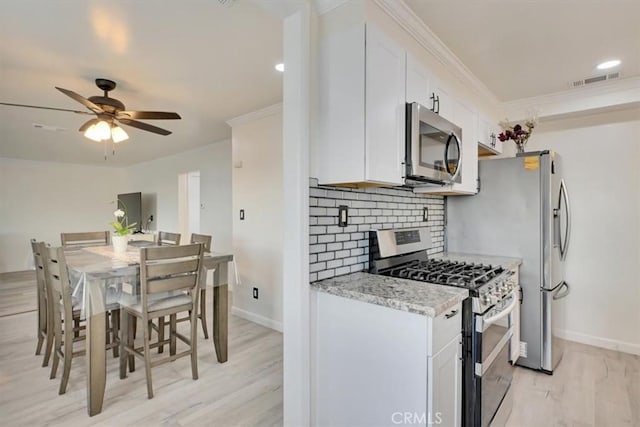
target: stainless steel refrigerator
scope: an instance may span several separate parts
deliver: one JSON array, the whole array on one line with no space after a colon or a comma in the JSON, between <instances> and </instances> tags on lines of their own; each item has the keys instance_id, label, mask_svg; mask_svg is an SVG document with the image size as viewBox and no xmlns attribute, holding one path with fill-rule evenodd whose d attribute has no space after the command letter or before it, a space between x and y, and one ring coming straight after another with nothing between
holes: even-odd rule
<instances>
[{"instance_id":1,"label":"stainless steel refrigerator","mask_svg":"<svg viewBox=\"0 0 640 427\"><path fill-rule=\"evenodd\" d=\"M520 285L522 289L521 321L520 336L522 353L517 363L526 367L552 373L562 357L561 343L553 336L557 316L561 314L555 305L569 294L570 289L564 277L564 263L569 244L571 219L568 193L562 174L561 156L551 151L529 152L514 158L479 161L480 192L474 196L447 197L447 237L448 251L519 257L524 260L520 268Z\"/></svg>"}]
</instances>

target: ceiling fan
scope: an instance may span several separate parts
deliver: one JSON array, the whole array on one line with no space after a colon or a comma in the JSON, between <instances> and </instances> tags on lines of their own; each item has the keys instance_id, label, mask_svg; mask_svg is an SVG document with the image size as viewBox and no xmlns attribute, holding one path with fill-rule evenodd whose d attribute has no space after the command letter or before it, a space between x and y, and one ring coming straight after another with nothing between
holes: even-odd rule
<instances>
[{"instance_id":1,"label":"ceiling fan","mask_svg":"<svg viewBox=\"0 0 640 427\"><path fill-rule=\"evenodd\" d=\"M97 115L84 123L79 129L86 137L95 141L106 141L111 139L115 144L128 139L128 135L117 123L161 135L170 135L171 131L145 123L138 120L162 120L181 119L180 115L174 112L142 111L127 111L123 103L117 99L109 97L108 93L116 88L116 82L103 78L97 78L95 82L97 87L103 91L103 95L86 98L73 91L59 87L56 89L83 105L92 112L59 108L0 102L0 105L44 109L71 112L79 114Z\"/></svg>"}]
</instances>

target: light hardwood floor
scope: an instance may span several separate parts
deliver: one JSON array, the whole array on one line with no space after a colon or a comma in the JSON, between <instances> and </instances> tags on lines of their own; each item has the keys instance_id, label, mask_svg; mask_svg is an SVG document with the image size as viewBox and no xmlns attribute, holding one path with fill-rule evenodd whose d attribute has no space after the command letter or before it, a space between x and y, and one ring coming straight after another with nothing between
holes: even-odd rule
<instances>
[{"instance_id":1,"label":"light hardwood floor","mask_svg":"<svg viewBox=\"0 0 640 427\"><path fill-rule=\"evenodd\" d=\"M0 423L7 426L20 425L98 425L103 426L146 425L180 426L187 425L226 426L259 426L282 425L282 334L231 315L229 329L229 361L225 364L216 363L211 340L204 340L200 329L198 347L200 380L191 380L189 360L185 358L153 369L155 397L150 401L146 397L144 370L138 362L137 369L127 380L119 380L117 361L109 355L106 392L103 413L90 419L86 414L85 381L83 368L84 358L79 358L73 367L67 394L57 395L58 380L48 380L49 369L40 367L41 357L35 355L35 281L33 273L0 274ZM599 427L640 426L640 357L570 342L566 342L565 356L555 374L551 376L517 367L514 378L514 407L507 424L511 427L570 426L595 426Z\"/></svg>"},{"instance_id":2,"label":"light hardwood floor","mask_svg":"<svg viewBox=\"0 0 640 427\"><path fill-rule=\"evenodd\" d=\"M512 427L539 426L590 426L607 427L640 426L640 356L617 352L571 342L565 341L565 352L557 370L551 376L523 368L516 368L513 382L514 392L513 410L507 424Z\"/></svg>"},{"instance_id":3,"label":"light hardwood floor","mask_svg":"<svg viewBox=\"0 0 640 427\"><path fill-rule=\"evenodd\" d=\"M282 426L282 334L234 316L229 317L229 361L224 364L217 363L211 339L204 340L199 324L198 356L199 380L193 381L188 357L152 369L155 397L147 400L144 366L136 360L136 372L128 374L127 380L119 380L118 361L109 354L107 358L107 381L103 412L91 418L87 416L84 367L85 357L74 359L67 394L58 395L59 378L49 381L49 368L41 368L42 357L34 355L36 342L35 279L33 273L0 274L0 298L3 314L0 318L0 425L7 426L22 425L29 426L52 425L83 426L87 425L110 426L134 425L139 426ZM180 329L189 327L186 323L181 323Z\"/></svg>"}]
</instances>

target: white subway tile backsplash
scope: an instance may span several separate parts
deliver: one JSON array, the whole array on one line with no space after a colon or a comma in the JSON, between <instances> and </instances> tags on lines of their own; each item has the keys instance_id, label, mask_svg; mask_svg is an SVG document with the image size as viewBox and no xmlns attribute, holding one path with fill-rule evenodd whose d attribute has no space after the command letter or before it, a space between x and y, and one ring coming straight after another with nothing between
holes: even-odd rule
<instances>
[{"instance_id":1,"label":"white subway tile backsplash","mask_svg":"<svg viewBox=\"0 0 640 427\"><path fill-rule=\"evenodd\" d=\"M369 237L369 230L428 226L431 230L433 245L428 254L434 254L444 251L444 198L440 196L414 194L411 190L393 188L342 189L319 186L317 179L311 178L309 182L310 192L309 204L310 226L310 282L368 269ZM349 207L349 224L346 228L337 226L338 206L345 205ZM428 207L429 222L423 222L423 207Z\"/></svg>"},{"instance_id":2,"label":"white subway tile backsplash","mask_svg":"<svg viewBox=\"0 0 640 427\"><path fill-rule=\"evenodd\" d=\"M343 245L342 243L332 243L326 245L325 250L329 251L333 251L342 249Z\"/></svg>"}]
</instances>

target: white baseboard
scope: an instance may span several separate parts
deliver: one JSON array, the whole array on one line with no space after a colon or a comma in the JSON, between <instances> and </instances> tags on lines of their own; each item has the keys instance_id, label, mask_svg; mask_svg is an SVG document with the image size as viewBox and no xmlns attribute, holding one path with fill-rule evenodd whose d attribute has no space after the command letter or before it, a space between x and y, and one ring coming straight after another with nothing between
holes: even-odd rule
<instances>
[{"instance_id":1,"label":"white baseboard","mask_svg":"<svg viewBox=\"0 0 640 427\"><path fill-rule=\"evenodd\" d=\"M233 306L231 310L232 314L255 323L259 324L268 328L273 329L281 333L283 330L282 322L276 321L254 313L241 309L237 307Z\"/></svg>"},{"instance_id":2,"label":"white baseboard","mask_svg":"<svg viewBox=\"0 0 640 427\"><path fill-rule=\"evenodd\" d=\"M640 355L640 344L638 344L594 336L577 332L564 330L555 330L554 332L557 337L570 341L612 350L636 355Z\"/></svg>"}]
</instances>

